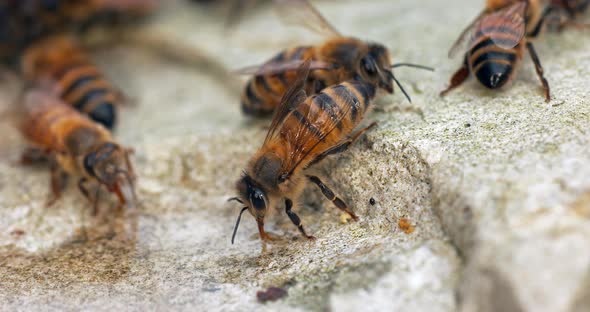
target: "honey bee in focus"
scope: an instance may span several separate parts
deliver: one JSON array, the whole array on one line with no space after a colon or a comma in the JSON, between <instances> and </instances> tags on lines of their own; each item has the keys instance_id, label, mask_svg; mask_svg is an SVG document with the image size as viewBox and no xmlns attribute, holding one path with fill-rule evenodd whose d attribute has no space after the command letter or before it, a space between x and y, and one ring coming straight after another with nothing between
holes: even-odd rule
<instances>
[{"instance_id":1,"label":"honey bee in focus","mask_svg":"<svg viewBox=\"0 0 590 312\"><path fill-rule=\"evenodd\" d=\"M440 93L442 97L463 83L472 73L482 85L490 89L498 89L504 86L515 77L520 66L526 49L529 53L535 66L536 71L543 88L545 98L547 102L551 99L549 84L545 78L542 66L532 43L529 39L535 38L540 32L546 17L538 0L488 0L486 8L463 32L448 53L451 58L459 50L463 42L468 42L469 50L465 53L462 67L452 76L449 87Z\"/></svg>"},{"instance_id":2,"label":"honey bee in focus","mask_svg":"<svg viewBox=\"0 0 590 312\"><path fill-rule=\"evenodd\" d=\"M389 51L383 44L366 42L356 38L342 36L307 0L274 0L280 14L286 21L301 24L313 31L330 38L318 46L302 46L288 49L279 53L269 61L260 66L247 67L237 72L246 75L254 75L247 82L242 95L241 106L244 113L251 116L262 117L271 115L279 103L282 96L296 78L296 69L307 59L312 60L309 77L305 84L305 90L308 95L316 94L325 88L355 78L360 75L368 75L379 77L378 87L390 93L394 91L394 82L398 85L406 97L410 98L393 74L393 68L407 66L431 70L431 68L418 65L403 63L392 65Z\"/></svg>"},{"instance_id":3,"label":"honey bee in focus","mask_svg":"<svg viewBox=\"0 0 590 312\"><path fill-rule=\"evenodd\" d=\"M59 199L69 176L79 176L78 187L81 192L94 206L94 213L96 213L99 191L101 186L118 197L120 205L134 207L136 199L134 187L134 172L129 156L131 151L116 143L107 129L84 116L45 90L34 89L25 93L24 102L25 117L21 125L21 131L25 138L36 148L45 152L50 160L51 192L52 196L47 205L51 205ZM97 184L96 194L91 196L87 183Z\"/></svg>"},{"instance_id":4,"label":"honey bee in focus","mask_svg":"<svg viewBox=\"0 0 590 312\"><path fill-rule=\"evenodd\" d=\"M306 183L311 182L319 187L324 196L354 220L359 219L351 208L341 199L319 177L309 174L307 169L323 160L325 157L343 152L365 132L376 125L375 123L354 132L362 121L382 81L379 75L361 75L354 79L330 86L316 94L308 96L305 90L312 61L308 59L298 69L293 84L283 97L273 119L269 130L262 146L251 159L243 175L236 184L238 196L231 199L245 205L241 211L235 226L232 238L233 244L242 214L247 209L257 222L261 240L272 240L271 236L264 231L264 217L284 199L286 214L305 238L315 239L306 233L299 217L292 209Z\"/></svg>"},{"instance_id":5,"label":"honey bee in focus","mask_svg":"<svg viewBox=\"0 0 590 312\"><path fill-rule=\"evenodd\" d=\"M112 129L116 122L117 107L126 100L121 92L113 86L97 67L91 62L90 58L82 48L78 46L73 38L65 36L55 36L36 43L25 51L22 57L21 71L26 81L30 84L36 84L51 85L58 96L65 102L107 128Z\"/></svg>"}]
</instances>

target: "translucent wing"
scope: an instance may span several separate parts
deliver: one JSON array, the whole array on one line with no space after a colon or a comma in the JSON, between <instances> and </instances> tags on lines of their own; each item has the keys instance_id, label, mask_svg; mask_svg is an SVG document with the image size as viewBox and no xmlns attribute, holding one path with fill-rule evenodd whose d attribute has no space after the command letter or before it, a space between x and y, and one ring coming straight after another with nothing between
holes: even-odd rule
<instances>
[{"instance_id":1,"label":"translucent wing","mask_svg":"<svg viewBox=\"0 0 590 312\"><path fill-rule=\"evenodd\" d=\"M496 45L504 49L511 49L520 43L525 35L526 29L525 18L526 8L527 4L523 0L522 2L518 2L505 8L486 15L480 19L473 33L472 45L475 44L477 38L481 38L482 36L490 38L494 43Z\"/></svg>"},{"instance_id":2,"label":"translucent wing","mask_svg":"<svg viewBox=\"0 0 590 312\"><path fill-rule=\"evenodd\" d=\"M302 65L298 68L295 81L293 83L285 93L281 99L280 103L275 112L268 132L264 142L266 144L275 135L277 130L282 124L285 118L293 109L307 98L307 95L304 89L306 83L310 68L311 61L309 59L304 61Z\"/></svg>"},{"instance_id":3,"label":"translucent wing","mask_svg":"<svg viewBox=\"0 0 590 312\"><path fill-rule=\"evenodd\" d=\"M287 71L292 71L296 70L302 66L305 60L291 60L289 61L271 61L266 63L262 65L258 65L250 66L240 69L234 72L240 75L269 75L278 74ZM325 62L317 61L311 61L309 66L310 66L309 70L314 70L321 69L328 70L333 68L333 65Z\"/></svg>"},{"instance_id":4,"label":"translucent wing","mask_svg":"<svg viewBox=\"0 0 590 312\"><path fill-rule=\"evenodd\" d=\"M331 37L340 37L341 35L322 15L322 14L306 0L273 0L275 7L280 18L287 24L294 24L303 26L312 31L324 36Z\"/></svg>"},{"instance_id":5,"label":"translucent wing","mask_svg":"<svg viewBox=\"0 0 590 312\"><path fill-rule=\"evenodd\" d=\"M360 103L356 97L345 87L341 86L337 92L340 105L327 98L327 94L321 93L312 99L313 103L310 102L298 107L286 118L285 123L291 123L298 127L283 127L281 131L281 135L286 141L290 150L290 156L282 167L285 173L284 178L288 178L305 160L309 160L310 155L316 155L339 143L340 138L333 138L330 135L334 130L342 126L342 122L345 117L349 115L351 109L360 110Z\"/></svg>"},{"instance_id":6,"label":"translucent wing","mask_svg":"<svg viewBox=\"0 0 590 312\"><path fill-rule=\"evenodd\" d=\"M453 58L458 52L466 49L466 43L475 26L485 14L485 11L482 11L462 32L456 40L451 48L448 53L448 58Z\"/></svg>"}]
</instances>

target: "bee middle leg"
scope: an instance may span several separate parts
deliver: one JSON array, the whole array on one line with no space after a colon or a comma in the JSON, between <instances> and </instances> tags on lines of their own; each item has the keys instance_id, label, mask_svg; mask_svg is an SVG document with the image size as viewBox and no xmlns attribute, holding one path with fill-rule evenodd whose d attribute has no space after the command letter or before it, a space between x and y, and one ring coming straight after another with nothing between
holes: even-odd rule
<instances>
[{"instance_id":1,"label":"bee middle leg","mask_svg":"<svg viewBox=\"0 0 590 312\"><path fill-rule=\"evenodd\" d=\"M316 176L307 175L307 178L319 187L325 197L331 201L336 207L350 215L353 220L358 221L358 217L346 204L343 200L336 196L332 190Z\"/></svg>"},{"instance_id":2,"label":"bee middle leg","mask_svg":"<svg viewBox=\"0 0 590 312\"><path fill-rule=\"evenodd\" d=\"M315 239L315 237L307 234L304 229L301 220L297 214L291 210L293 205L293 204L292 200L288 199L285 200L286 212L287 214L290 219L294 225L298 228L302 235L308 239Z\"/></svg>"},{"instance_id":3,"label":"bee middle leg","mask_svg":"<svg viewBox=\"0 0 590 312\"><path fill-rule=\"evenodd\" d=\"M439 95L443 97L447 94L454 89L458 87L468 78L470 73L467 61L467 56L466 54L462 67L457 70L453 75L450 81L450 85L445 90L441 91Z\"/></svg>"}]
</instances>

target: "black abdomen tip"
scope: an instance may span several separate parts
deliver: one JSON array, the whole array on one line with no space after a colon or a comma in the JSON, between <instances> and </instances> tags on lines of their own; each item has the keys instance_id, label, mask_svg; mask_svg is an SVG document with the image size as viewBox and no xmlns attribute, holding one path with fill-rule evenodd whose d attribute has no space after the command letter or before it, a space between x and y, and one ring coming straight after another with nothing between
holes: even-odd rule
<instances>
[{"instance_id":1,"label":"black abdomen tip","mask_svg":"<svg viewBox=\"0 0 590 312\"><path fill-rule=\"evenodd\" d=\"M116 112L113 104L107 102L103 102L105 103L98 104L92 111L89 115L91 119L101 124L107 128L112 130L116 122Z\"/></svg>"},{"instance_id":2,"label":"black abdomen tip","mask_svg":"<svg viewBox=\"0 0 590 312\"><path fill-rule=\"evenodd\" d=\"M257 105L253 105L252 103L249 103L242 101L241 105L242 111L244 114L249 116L256 117L267 117L271 116L274 111L274 110L270 109L270 110Z\"/></svg>"},{"instance_id":3,"label":"black abdomen tip","mask_svg":"<svg viewBox=\"0 0 590 312\"><path fill-rule=\"evenodd\" d=\"M495 89L500 88L506 84L509 80L512 72L512 66L506 64L491 62L486 62L480 67L476 73L477 79L486 87L490 89Z\"/></svg>"}]
</instances>

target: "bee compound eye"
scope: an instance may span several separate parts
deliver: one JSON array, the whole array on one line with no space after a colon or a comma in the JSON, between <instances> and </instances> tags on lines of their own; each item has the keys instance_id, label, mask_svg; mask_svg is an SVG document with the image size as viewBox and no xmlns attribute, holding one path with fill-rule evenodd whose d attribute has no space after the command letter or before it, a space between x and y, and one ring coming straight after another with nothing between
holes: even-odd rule
<instances>
[{"instance_id":1,"label":"bee compound eye","mask_svg":"<svg viewBox=\"0 0 590 312\"><path fill-rule=\"evenodd\" d=\"M253 207L258 210L267 208L266 207L266 201L263 192L260 190L254 190L250 195L250 200L252 204Z\"/></svg>"},{"instance_id":2,"label":"bee compound eye","mask_svg":"<svg viewBox=\"0 0 590 312\"><path fill-rule=\"evenodd\" d=\"M371 76L376 74L377 72L375 65L375 63L370 59L366 57L362 59L361 64L362 67L367 74L371 75Z\"/></svg>"}]
</instances>

